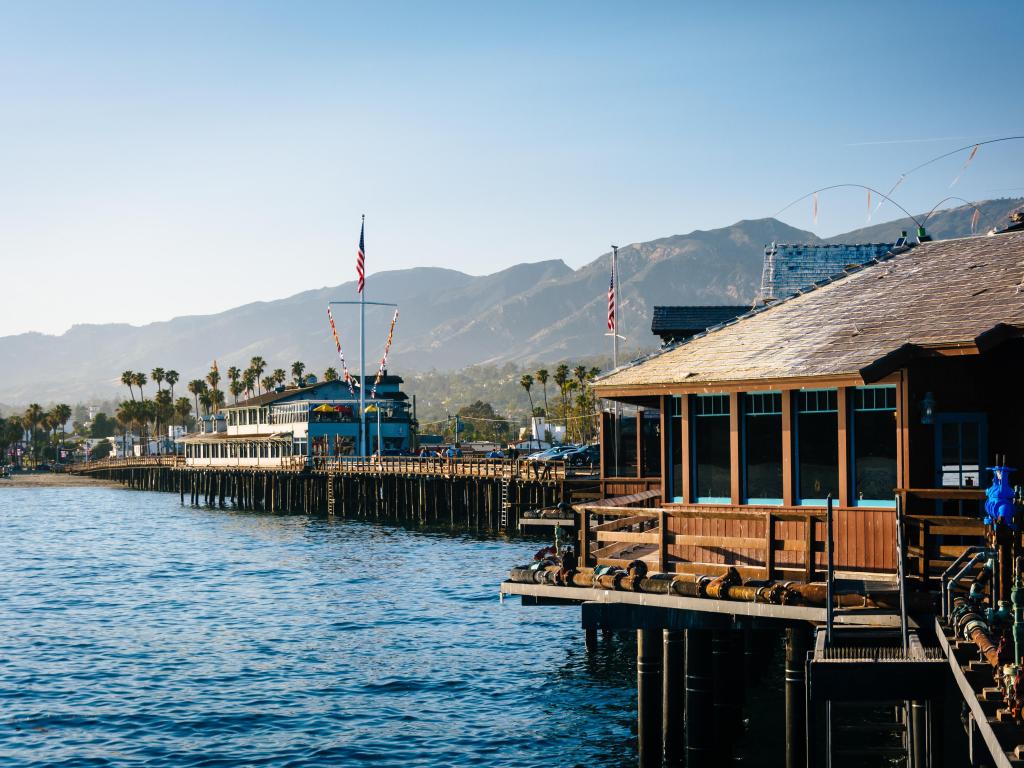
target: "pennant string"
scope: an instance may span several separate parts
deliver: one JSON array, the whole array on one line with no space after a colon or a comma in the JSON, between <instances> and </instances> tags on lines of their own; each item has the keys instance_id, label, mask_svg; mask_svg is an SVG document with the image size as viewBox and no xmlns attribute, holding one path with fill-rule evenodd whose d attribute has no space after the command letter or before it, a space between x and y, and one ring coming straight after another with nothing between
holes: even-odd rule
<instances>
[{"instance_id":1,"label":"pennant string","mask_svg":"<svg viewBox=\"0 0 1024 768\"><path fill-rule=\"evenodd\" d=\"M347 383L350 394L355 395L353 380L349 372L345 359L339 337L336 330L336 326L330 306L328 306L327 311L332 335L335 342L340 362L342 367L344 380Z\"/></svg>"},{"instance_id":2,"label":"pennant string","mask_svg":"<svg viewBox=\"0 0 1024 768\"><path fill-rule=\"evenodd\" d=\"M972 161L978 151L980 144L975 144L970 153L967 159L957 175L950 184L948 188L952 188L957 183Z\"/></svg>"},{"instance_id":3,"label":"pennant string","mask_svg":"<svg viewBox=\"0 0 1024 768\"><path fill-rule=\"evenodd\" d=\"M381 358L377 375L370 393L371 398L375 398L376 394L377 388L383 378L389 353L393 340L394 329L398 318L399 312L396 307L391 323L382 358Z\"/></svg>"}]
</instances>

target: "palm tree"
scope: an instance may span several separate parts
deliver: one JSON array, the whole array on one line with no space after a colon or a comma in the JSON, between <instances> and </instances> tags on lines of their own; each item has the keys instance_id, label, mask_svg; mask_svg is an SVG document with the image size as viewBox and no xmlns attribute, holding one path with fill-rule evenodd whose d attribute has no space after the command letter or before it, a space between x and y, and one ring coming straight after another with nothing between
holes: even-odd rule
<instances>
[{"instance_id":1,"label":"palm tree","mask_svg":"<svg viewBox=\"0 0 1024 768\"><path fill-rule=\"evenodd\" d=\"M169 385L172 401L174 398L174 387L181 375L177 371L170 369L165 372L165 379Z\"/></svg>"},{"instance_id":2,"label":"palm tree","mask_svg":"<svg viewBox=\"0 0 1024 768\"><path fill-rule=\"evenodd\" d=\"M192 410L192 405L186 397L181 397L174 401L174 408L175 414L180 420L182 429L185 430L186 426L186 421Z\"/></svg>"},{"instance_id":3,"label":"palm tree","mask_svg":"<svg viewBox=\"0 0 1024 768\"><path fill-rule=\"evenodd\" d=\"M548 405L546 393L546 388L549 378L549 372L545 367L537 370L534 375L537 381L540 382L543 388L543 396L545 417L548 417Z\"/></svg>"},{"instance_id":4,"label":"palm tree","mask_svg":"<svg viewBox=\"0 0 1024 768\"><path fill-rule=\"evenodd\" d=\"M124 401L119 405L114 417L121 426L123 433L123 441L122 446L124 455L127 456L127 433L135 422L137 405L135 401Z\"/></svg>"},{"instance_id":5,"label":"palm tree","mask_svg":"<svg viewBox=\"0 0 1024 768\"><path fill-rule=\"evenodd\" d=\"M204 389L199 395L199 402L204 406L204 415L209 415L213 402L212 392L208 389Z\"/></svg>"},{"instance_id":6,"label":"palm tree","mask_svg":"<svg viewBox=\"0 0 1024 768\"><path fill-rule=\"evenodd\" d=\"M559 387L562 410L563 417L567 415L566 392L566 386L569 379L569 367L564 363L557 366L553 379L554 383Z\"/></svg>"},{"instance_id":7,"label":"palm tree","mask_svg":"<svg viewBox=\"0 0 1024 768\"><path fill-rule=\"evenodd\" d=\"M531 390L534 381L531 374L527 373L522 375L519 381L520 385L525 389L530 401L530 417L532 418L534 414L534 408Z\"/></svg>"},{"instance_id":8,"label":"palm tree","mask_svg":"<svg viewBox=\"0 0 1024 768\"><path fill-rule=\"evenodd\" d=\"M262 388L268 392L274 389L277 384L277 379L273 376L266 376L261 380Z\"/></svg>"},{"instance_id":9,"label":"palm tree","mask_svg":"<svg viewBox=\"0 0 1024 768\"><path fill-rule=\"evenodd\" d=\"M230 382L229 390L234 397L234 402L237 403L237 395L241 393L241 386L239 383L242 373L240 369L236 366L230 366L227 372L227 375Z\"/></svg>"},{"instance_id":10,"label":"palm tree","mask_svg":"<svg viewBox=\"0 0 1024 768\"><path fill-rule=\"evenodd\" d=\"M273 376L275 380L275 384L279 386L285 383L287 375L284 369L278 368L273 371Z\"/></svg>"},{"instance_id":11,"label":"palm tree","mask_svg":"<svg viewBox=\"0 0 1024 768\"><path fill-rule=\"evenodd\" d=\"M242 375L242 384L245 391L251 398L255 393L256 387L258 386L256 373L252 368L248 368Z\"/></svg>"},{"instance_id":12,"label":"palm tree","mask_svg":"<svg viewBox=\"0 0 1024 768\"><path fill-rule=\"evenodd\" d=\"M125 370L121 376L121 383L128 387L132 401L134 401L134 395L132 387L135 381L135 373L130 370Z\"/></svg>"},{"instance_id":13,"label":"palm tree","mask_svg":"<svg viewBox=\"0 0 1024 768\"><path fill-rule=\"evenodd\" d=\"M166 377L166 371L161 367L156 367L151 370L151 379L157 383L158 392L161 388L162 384Z\"/></svg>"},{"instance_id":14,"label":"palm tree","mask_svg":"<svg viewBox=\"0 0 1024 768\"><path fill-rule=\"evenodd\" d=\"M221 379L219 371L215 364L214 364L206 376L206 380L209 385L211 390L216 390Z\"/></svg>"},{"instance_id":15,"label":"palm tree","mask_svg":"<svg viewBox=\"0 0 1024 768\"><path fill-rule=\"evenodd\" d=\"M145 373L141 372L135 372L133 375L133 384L139 388L140 396L140 400L144 401L145 399L142 387L147 383L147 377Z\"/></svg>"},{"instance_id":16,"label":"palm tree","mask_svg":"<svg viewBox=\"0 0 1024 768\"><path fill-rule=\"evenodd\" d=\"M160 425L169 423L174 414L174 405L169 391L160 389L153 402L156 431L159 440L160 432Z\"/></svg>"},{"instance_id":17,"label":"palm tree","mask_svg":"<svg viewBox=\"0 0 1024 768\"><path fill-rule=\"evenodd\" d=\"M189 392L194 395L195 403L195 412L198 419L199 414L199 397L207 388L206 382L201 379L194 379L189 382L188 387Z\"/></svg>"},{"instance_id":18,"label":"palm tree","mask_svg":"<svg viewBox=\"0 0 1024 768\"><path fill-rule=\"evenodd\" d=\"M300 361L294 361L291 367L291 370L296 386L302 386L304 382L303 375L306 365Z\"/></svg>"},{"instance_id":19,"label":"palm tree","mask_svg":"<svg viewBox=\"0 0 1024 768\"><path fill-rule=\"evenodd\" d=\"M333 367L328 367L324 372L324 381L337 381L339 377L337 370Z\"/></svg>"},{"instance_id":20,"label":"palm tree","mask_svg":"<svg viewBox=\"0 0 1024 768\"><path fill-rule=\"evenodd\" d=\"M220 374L215 361L206 377L206 379L210 386L211 403L217 410L223 401L223 393L220 392L218 385L221 379Z\"/></svg>"},{"instance_id":21,"label":"palm tree","mask_svg":"<svg viewBox=\"0 0 1024 768\"><path fill-rule=\"evenodd\" d=\"M61 433L61 439L60 443L62 448L64 446L65 436L65 426L67 422L71 417L72 413L72 409L69 405L61 403L53 407L51 411L55 421L59 426Z\"/></svg>"},{"instance_id":22,"label":"palm tree","mask_svg":"<svg viewBox=\"0 0 1024 768\"><path fill-rule=\"evenodd\" d=\"M266 369L266 361L260 356L253 356L250 361L250 368L254 374L254 379L259 386L259 380ZM257 394L263 394L259 390Z\"/></svg>"},{"instance_id":23,"label":"palm tree","mask_svg":"<svg viewBox=\"0 0 1024 768\"><path fill-rule=\"evenodd\" d=\"M30 434L30 443L34 448L36 439L35 430L37 426L41 425L44 412L41 406L37 403L32 403L26 410L22 418L22 423L25 429L29 430Z\"/></svg>"}]
</instances>

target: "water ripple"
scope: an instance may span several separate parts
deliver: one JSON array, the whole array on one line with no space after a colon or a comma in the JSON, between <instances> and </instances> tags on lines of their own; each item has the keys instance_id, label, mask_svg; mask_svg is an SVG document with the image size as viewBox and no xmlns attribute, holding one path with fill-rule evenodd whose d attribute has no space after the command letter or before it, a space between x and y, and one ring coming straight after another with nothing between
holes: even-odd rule
<instances>
[{"instance_id":1,"label":"water ripple","mask_svg":"<svg viewBox=\"0 0 1024 768\"><path fill-rule=\"evenodd\" d=\"M529 545L340 521L183 508L175 495L85 488L0 490L0 765L107 766L620 766L634 762L632 648L627 640L604 645L597 660L583 653L578 611L556 607L522 608L516 603L499 604L495 589L506 567L532 550Z\"/></svg>"}]
</instances>

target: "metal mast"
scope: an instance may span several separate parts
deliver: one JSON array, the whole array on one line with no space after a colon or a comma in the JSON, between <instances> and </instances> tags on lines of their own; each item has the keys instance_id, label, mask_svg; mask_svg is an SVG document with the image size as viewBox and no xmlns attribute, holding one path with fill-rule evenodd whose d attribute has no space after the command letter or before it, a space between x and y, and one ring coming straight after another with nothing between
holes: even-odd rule
<instances>
[{"instance_id":1,"label":"metal mast","mask_svg":"<svg viewBox=\"0 0 1024 768\"><path fill-rule=\"evenodd\" d=\"M360 293L360 404L360 456L367 456L365 406L365 312L366 301L365 284L365 275ZM365 214L362 214L362 222L361 235L364 239L365 225ZM365 241L363 244L365 252Z\"/></svg>"}]
</instances>

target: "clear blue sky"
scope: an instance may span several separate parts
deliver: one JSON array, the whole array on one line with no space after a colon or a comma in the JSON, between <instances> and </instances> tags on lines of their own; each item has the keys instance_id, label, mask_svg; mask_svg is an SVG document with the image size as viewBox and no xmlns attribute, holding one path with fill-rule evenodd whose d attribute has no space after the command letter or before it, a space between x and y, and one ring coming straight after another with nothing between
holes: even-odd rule
<instances>
[{"instance_id":1,"label":"clear blue sky","mask_svg":"<svg viewBox=\"0 0 1024 768\"><path fill-rule=\"evenodd\" d=\"M507 3L7 2L0 10L0 335L36 330L57 333L79 322L145 322L224 309L353 278L359 214L366 212L369 272L418 265L447 266L479 275L522 261L562 258L574 268L621 244L772 215L793 198L818 186L853 181L888 189L903 169L974 140L1024 133L1019 84L1024 13L1019 3L886 3L860 0L848 3L603 3ZM909 178L895 195L915 213L951 193L970 199L1024 195L1024 141L983 148L955 189L948 188L966 154ZM866 224L866 195L860 191L823 194L816 227L807 202L781 216L786 222L827 236ZM897 216L884 207L874 221Z\"/></svg>"}]
</instances>

